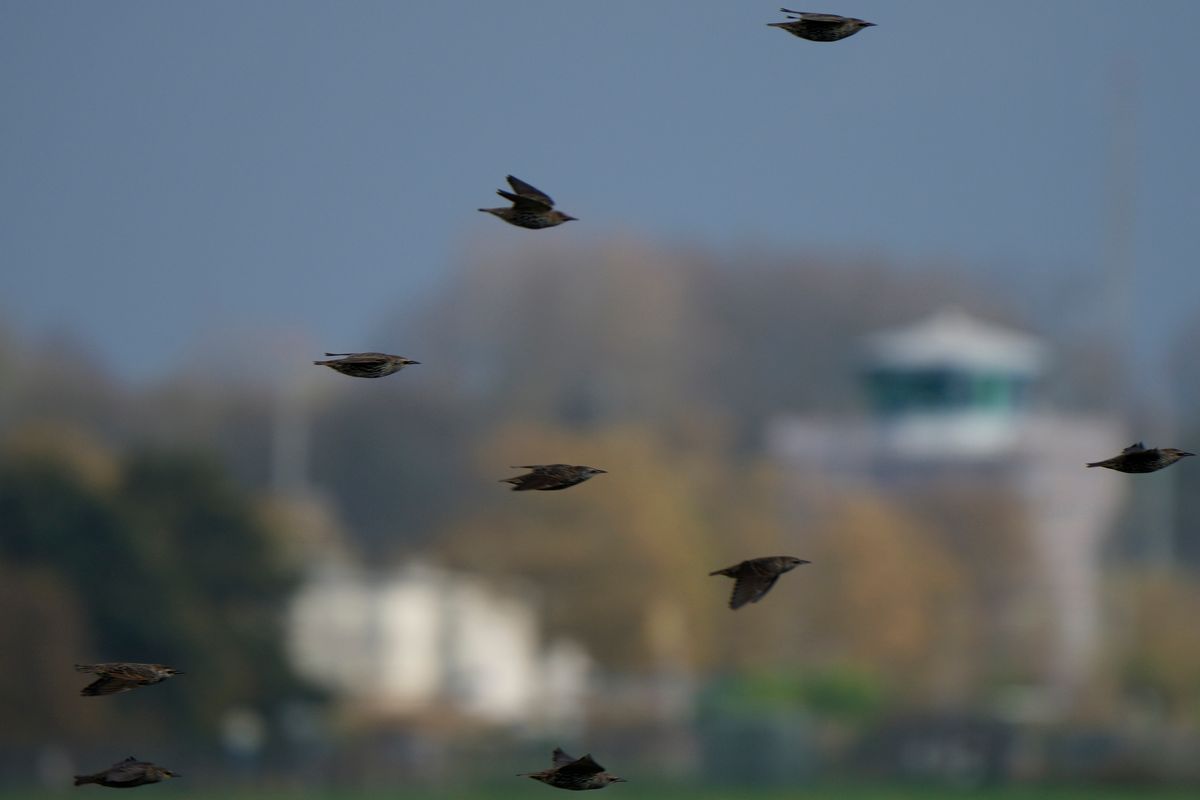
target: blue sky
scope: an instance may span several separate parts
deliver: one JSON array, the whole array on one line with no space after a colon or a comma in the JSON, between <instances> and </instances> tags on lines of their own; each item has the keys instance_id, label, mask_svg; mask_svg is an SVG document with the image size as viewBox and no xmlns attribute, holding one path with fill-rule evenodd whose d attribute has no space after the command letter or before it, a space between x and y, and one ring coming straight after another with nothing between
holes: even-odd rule
<instances>
[{"instance_id":1,"label":"blue sky","mask_svg":"<svg viewBox=\"0 0 1200 800\"><path fill-rule=\"evenodd\" d=\"M0 1L0 320L30 335L69 330L131 378L159 375L215 331L296 331L333 349L384 347L366 339L386 312L416 302L464 255L550 236L590 241L616 233L727 250L739 247L874 255L906 264L952 261L982 272L1079 276L1081 293L1106 267L1112 198L1115 82L1131 82L1135 219L1132 243L1134 309L1166 312L1142 333L1144 352L1160 348L1200 304L1200 273L1194 259L1200 131L1200 2L1021 2L836 0L811 8L866 17L880 25L838 44L807 43L764 25L781 19L776 3L739 0L460 0L449 2L78 2ZM545 189L582 221L551 231L526 233L478 213L509 171Z\"/></svg>"}]
</instances>

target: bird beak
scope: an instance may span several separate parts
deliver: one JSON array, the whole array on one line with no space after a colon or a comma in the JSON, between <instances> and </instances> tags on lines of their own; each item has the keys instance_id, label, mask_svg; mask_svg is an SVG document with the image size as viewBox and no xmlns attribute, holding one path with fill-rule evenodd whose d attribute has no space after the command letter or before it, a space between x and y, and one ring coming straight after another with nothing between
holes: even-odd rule
<instances>
[{"instance_id":1,"label":"bird beak","mask_svg":"<svg viewBox=\"0 0 1200 800\"><path fill-rule=\"evenodd\" d=\"M563 220L566 221L578 221L578 218L569 215L563 214Z\"/></svg>"},{"instance_id":2,"label":"bird beak","mask_svg":"<svg viewBox=\"0 0 1200 800\"><path fill-rule=\"evenodd\" d=\"M405 363L408 365L419 365L422 363L421 362L414 360L409 360Z\"/></svg>"},{"instance_id":3,"label":"bird beak","mask_svg":"<svg viewBox=\"0 0 1200 800\"><path fill-rule=\"evenodd\" d=\"M178 778L183 776L178 773L170 772L169 771L165 773L168 777L173 778Z\"/></svg>"},{"instance_id":4,"label":"bird beak","mask_svg":"<svg viewBox=\"0 0 1200 800\"><path fill-rule=\"evenodd\" d=\"M598 473L602 473L607 474L608 472L607 470L599 468L592 468Z\"/></svg>"},{"instance_id":5,"label":"bird beak","mask_svg":"<svg viewBox=\"0 0 1200 800\"><path fill-rule=\"evenodd\" d=\"M863 22L861 23L862 27L872 27L877 25L876 23L868 22Z\"/></svg>"},{"instance_id":6,"label":"bird beak","mask_svg":"<svg viewBox=\"0 0 1200 800\"><path fill-rule=\"evenodd\" d=\"M1195 454L1190 452L1180 452L1180 456L1182 457L1195 456Z\"/></svg>"},{"instance_id":7,"label":"bird beak","mask_svg":"<svg viewBox=\"0 0 1200 800\"><path fill-rule=\"evenodd\" d=\"M172 676L182 675L186 674L186 672L178 670L175 670L171 672Z\"/></svg>"}]
</instances>

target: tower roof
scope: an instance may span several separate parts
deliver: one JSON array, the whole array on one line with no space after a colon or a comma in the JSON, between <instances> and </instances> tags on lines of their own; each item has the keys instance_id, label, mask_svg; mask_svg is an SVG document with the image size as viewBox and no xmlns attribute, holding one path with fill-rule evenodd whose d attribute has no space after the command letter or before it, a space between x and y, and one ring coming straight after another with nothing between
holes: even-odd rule
<instances>
[{"instance_id":1,"label":"tower roof","mask_svg":"<svg viewBox=\"0 0 1200 800\"><path fill-rule=\"evenodd\" d=\"M941 310L916 323L880 332L867 337L868 361L875 367L910 369L946 368L1000 370L1010 372L1031 374L1037 372L1045 359L1045 346L1035 337L979 320L954 307Z\"/></svg>"}]
</instances>

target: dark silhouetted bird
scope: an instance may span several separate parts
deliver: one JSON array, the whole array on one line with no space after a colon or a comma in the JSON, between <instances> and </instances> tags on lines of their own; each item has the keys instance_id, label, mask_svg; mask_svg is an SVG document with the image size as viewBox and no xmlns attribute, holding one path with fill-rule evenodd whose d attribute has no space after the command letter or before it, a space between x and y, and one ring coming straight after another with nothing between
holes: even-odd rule
<instances>
[{"instance_id":1,"label":"dark silhouetted bird","mask_svg":"<svg viewBox=\"0 0 1200 800\"><path fill-rule=\"evenodd\" d=\"M710 576L723 575L736 579L729 607L736 610L749 602L756 603L768 593L781 575L802 564L812 563L806 560L788 556L775 556L750 559L733 566L712 572Z\"/></svg>"},{"instance_id":2,"label":"dark silhouetted bird","mask_svg":"<svg viewBox=\"0 0 1200 800\"><path fill-rule=\"evenodd\" d=\"M156 684L176 675L185 674L162 664L115 662L87 665L75 665L76 671L95 674L99 677L79 692L84 696L99 696L126 692L138 687Z\"/></svg>"},{"instance_id":3,"label":"dark silhouetted bird","mask_svg":"<svg viewBox=\"0 0 1200 800\"><path fill-rule=\"evenodd\" d=\"M1146 448L1143 443L1139 442L1124 449L1120 455L1102 461L1085 464L1088 468L1101 467L1127 473L1149 473L1165 468L1184 458L1195 454L1172 448Z\"/></svg>"},{"instance_id":4,"label":"dark silhouetted bird","mask_svg":"<svg viewBox=\"0 0 1200 800\"><path fill-rule=\"evenodd\" d=\"M549 465L532 465L514 466L513 469L528 469L532 472L504 479L500 481L513 484L513 491L527 491L534 490L545 491L562 490L583 482L598 474L606 473L606 470L587 466L577 466L562 464L553 464Z\"/></svg>"},{"instance_id":5,"label":"dark silhouetted bird","mask_svg":"<svg viewBox=\"0 0 1200 800\"><path fill-rule=\"evenodd\" d=\"M626 782L625 779L610 774L588 754L577 759L567 754L560 748L553 750L553 767L540 772L519 774L518 777L529 777L556 788L571 790L584 790L601 789L615 782Z\"/></svg>"},{"instance_id":6,"label":"dark silhouetted bird","mask_svg":"<svg viewBox=\"0 0 1200 800\"><path fill-rule=\"evenodd\" d=\"M78 775L74 777L74 785L95 784L112 788L130 788L158 782L171 778L182 777L178 774L149 762L140 761L131 756L105 770L91 775Z\"/></svg>"},{"instance_id":7,"label":"dark silhouetted bird","mask_svg":"<svg viewBox=\"0 0 1200 800\"><path fill-rule=\"evenodd\" d=\"M876 24L856 18L850 18L837 15L820 13L798 12L784 8L780 11L793 17L786 22L768 23L772 27L778 27L798 37L812 41L837 41L853 35L864 28L873 26Z\"/></svg>"},{"instance_id":8,"label":"dark silhouetted bird","mask_svg":"<svg viewBox=\"0 0 1200 800\"><path fill-rule=\"evenodd\" d=\"M497 190L497 194L512 202L513 206L504 208L481 208L480 211L492 214L516 226L529 229L539 229L553 227L576 218L555 210L552 198L534 187L509 174L507 180L514 192Z\"/></svg>"},{"instance_id":9,"label":"dark silhouetted bird","mask_svg":"<svg viewBox=\"0 0 1200 800\"><path fill-rule=\"evenodd\" d=\"M327 366L336 371L349 376L364 378L379 378L393 374L410 365L420 364L420 362L399 356L374 352L365 353L324 353L330 357L338 357L333 360L313 361L315 365Z\"/></svg>"}]
</instances>

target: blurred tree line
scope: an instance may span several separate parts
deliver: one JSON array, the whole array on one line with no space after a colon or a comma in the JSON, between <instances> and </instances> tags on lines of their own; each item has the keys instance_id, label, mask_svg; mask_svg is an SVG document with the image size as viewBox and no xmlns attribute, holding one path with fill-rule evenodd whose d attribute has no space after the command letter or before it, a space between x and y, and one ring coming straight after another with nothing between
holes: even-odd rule
<instances>
[{"instance_id":1,"label":"blurred tree line","mask_svg":"<svg viewBox=\"0 0 1200 800\"><path fill-rule=\"evenodd\" d=\"M0 432L7 434L0 494L0 564L15 612L0 618L0 659L40 659L41 699L63 726L78 712L69 663L85 657L151 658L221 675L215 689L155 694L202 727L223 704L268 702L291 691L273 618L294 577L286 554L303 524L294 513L284 525L262 510L280 497L300 497L328 519L326 539L380 565L418 555L537 588L550 630L581 640L606 670L649 673L676 666L722 676L730 696L789 697L822 713L862 720L887 707L984 707L1005 687L1033 681L1045 633L1035 600L1013 612L1006 588L1020 583L1025 556L1021 517L1004 495L950 495L901 503L863 491L798 491L764 454L764 423L784 412L854 415L862 411L856 370L861 336L951 305L1050 338L1057 358L1039 400L1068 410L1098 410L1124 369L1088 326L1089 298L1063 304L1063 287L981 285L965 269L899 268L869 259L786 258L765 253L716 256L625 241L580 248L550 242L521 250L476 252L418 309L408 308L383 321L371 342L321 344L312 350L380 349L418 358L423 365L382 381L351 380L309 365L307 352L250 348L196 360L149 387L125 387L70 341L34 348L0 336ZM1122 696L1152 692L1179 708L1200 708L1200 653L1189 645L1166 655L1167 641L1191 642L1184 620L1200 613L1194 573L1181 569L1112 589L1134 594L1120 605L1147 609L1133 635L1113 637L1095 707L1111 710ZM731 585L706 573L751 555L791 552L816 562L783 579L772 600L736 616L723 607ZM612 471L570 492L515 496L498 482L515 463L589 463ZM1200 486L1186 463L1178 469L1178 529L1192 535ZM1190 415L1193 448L1200 446L1200 415ZM36 702L10 687L4 703ZM36 656L6 643L36 641ZM1179 613L1152 612L1175 602Z\"/></svg>"},{"instance_id":2,"label":"blurred tree line","mask_svg":"<svg viewBox=\"0 0 1200 800\"><path fill-rule=\"evenodd\" d=\"M21 723L2 727L0 739L12 744L123 736L132 731L169 739L192 730L212 734L230 708L270 709L299 691L282 657L279 613L294 581L290 569L279 558L269 530L254 500L208 455L143 447L117 454L86 434L70 428L31 426L9 436L0 451L0 670L8 677L0 687L0 717ZM189 673L166 688L113 698L81 699L77 693L92 677L74 673L72 664L114 660L166 663Z\"/></svg>"}]
</instances>

